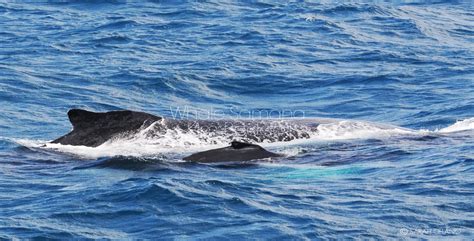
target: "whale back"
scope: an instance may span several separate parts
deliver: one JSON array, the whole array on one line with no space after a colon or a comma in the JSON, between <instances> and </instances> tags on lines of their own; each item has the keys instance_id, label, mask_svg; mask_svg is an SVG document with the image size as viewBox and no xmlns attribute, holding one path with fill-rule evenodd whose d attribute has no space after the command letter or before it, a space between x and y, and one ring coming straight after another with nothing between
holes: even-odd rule
<instances>
[{"instance_id":1,"label":"whale back","mask_svg":"<svg viewBox=\"0 0 474 241\"><path fill-rule=\"evenodd\" d=\"M95 147L100 145L117 135L122 134L127 134L131 132L135 132L141 128L151 125L153 123L162 119L161 117L156 116L146 113L126 110L105 112L101 113L93 112L80 109L72 109L68 111L68 116L73 128L71 132L51 142L66 145L81 145Z\"/></svg>"},{"instance_id":2,"label":"whale back","mask_svg":"<svg viewBox=\"0 0 474 241\"><path fill-rule=\"evenodd\" d=\"M195 153L189 156L183 158L183 160L188 161L199 162L203 163L226 162L226 161L231 162L249 161L251 160L269 158L279 157L283 156L266 150L258 145L237 141L232 141L230 146L222 148L214 149L201 152Z\"/></svg>"}]
</instances>

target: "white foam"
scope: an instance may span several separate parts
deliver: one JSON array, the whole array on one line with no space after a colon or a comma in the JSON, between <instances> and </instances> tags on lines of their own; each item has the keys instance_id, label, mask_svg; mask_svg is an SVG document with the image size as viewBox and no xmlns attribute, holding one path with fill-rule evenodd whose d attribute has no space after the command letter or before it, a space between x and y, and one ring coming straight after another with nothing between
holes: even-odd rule
<instances>
[{"instance_id":1,"label":"white foam","mask_svg":"<svg viewBox=\"0 0 474 241\"><path fill-rule=\"evenodd\" d=\"M318 16L314 14L302 14L301 17L302 18L306 21L311 22L316 21L318 18Z\"/></svg>"},{"instance_id":2,"label":"white foam","mask_svg":"<svg viewBox=\"0 0 474 241\"><path fill-rule=\"evenodd\" d=\"M44 140L40 140L22 139L9 139L9 140L14 142L22 146L34 148L39 148L44 147L44 146L46 142Z\"/></svg>"},{"instance_id":3,"label":"white foam","mask_svg":"<svg viewBox=\"0 0 474 241\"><path fill-rule=\"evenodd\" d=\"M440 129L438 132L441 133L450 133L464 131L470 130L474 130L474 118L470 118L460 121L458 121L454 124L445 128Z\"/></svg>"},{"instance_id":4,"label":"white foam","mask_svg":"<svg viewBox=\"0 0 474 241\"><path fill-rule=\"evenodd\" d=\"M417 131L395 126L378 124L374 123L359 121L352 121L344 120L334 123L322 124L317 127L318 132L314 138L322 140L338 140L359 139L382 138L387 138L398 135L412 135L417 134Z\"/></svg>"}]
</instances>

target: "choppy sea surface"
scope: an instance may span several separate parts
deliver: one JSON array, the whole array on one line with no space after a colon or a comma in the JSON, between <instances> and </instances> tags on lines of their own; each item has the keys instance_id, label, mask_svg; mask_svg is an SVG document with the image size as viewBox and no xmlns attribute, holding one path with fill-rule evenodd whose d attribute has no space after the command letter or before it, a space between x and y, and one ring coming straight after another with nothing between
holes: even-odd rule
<instances>
[{"instance_id":1,"label":"choppy sea surface","mask_svg":"<svg viewBox=\"0 0 474 241\"><path fill-rule=\"evenodd\" d=\"M416 1L389 3L363 3L295 2L290 3L206 1L147 2L143 1L70 1L32 2L0 1L0 239L20 238L195 239L293 239L297 240L365 238L473 239L474 231L474 6L471 2ZM318 127L318 134L304 141L263 145L269 150L285 154L284 158L243 163L203 164L184 162L180 158L195 151L214 148L194 136L176 131L166 137L166 144L138 138L109 142L95 148L54 145L42 145L72 130L66 114L69 108L82 108L95 111L130 109L163 116L206 119L287 117L330 118L337 121ZM217 148L228 143L214 143Z\"/></svg>"}]
</instances>

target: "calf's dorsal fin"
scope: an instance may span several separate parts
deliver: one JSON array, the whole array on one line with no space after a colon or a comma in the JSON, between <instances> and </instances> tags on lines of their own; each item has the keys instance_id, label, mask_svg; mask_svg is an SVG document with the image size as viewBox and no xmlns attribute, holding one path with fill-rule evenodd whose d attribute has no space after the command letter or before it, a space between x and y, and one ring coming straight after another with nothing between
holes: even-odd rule
<instances>
[{"instance_id":1,"label":"calf's dorsal fin","mask_svg":"<svg viewBox=\"0 0 474 241\"><path fill-rule=\"evenodd\" d=\"M257 146L259 145L257 145L248 143L239 141L235 141L235 140L231 142L231 147L235 149L240 149L248 147Z\"/></svg>"}]
</instances>

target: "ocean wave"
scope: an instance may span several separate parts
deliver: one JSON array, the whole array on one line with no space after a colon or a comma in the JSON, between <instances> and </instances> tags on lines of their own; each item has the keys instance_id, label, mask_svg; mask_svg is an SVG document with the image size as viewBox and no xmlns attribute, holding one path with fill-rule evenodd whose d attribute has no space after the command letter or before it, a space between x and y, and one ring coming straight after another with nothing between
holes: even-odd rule
<instances>
[{"instance_id":1,"label":"ocean wave","mask_svg":"<svg viewBox=\"0 0 474 241\"><path fill-rule=\"evenodd\" d=\"M118 29L131 28L139 24L137 21L129 20L117 20L112 22L104 24L95 28L95 30L99 30L103 29L105 30L109 29L113 30Z\"/></svg>"},{"instance_id":2,"label":"ocean wave","mask_svg":"<svg viewBox=\"0 0 474 241\"><path fill-rule=\"evenodd\" d=\"M92 42L100 44L106 43L107 44L123 44L128 43L133 40L132 39L126 36L120 35L116 35L112 36L103 37L96 39L92 40Z\"/></svg>"}]
</instances>

